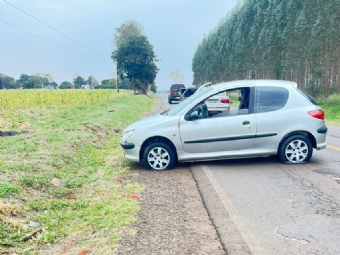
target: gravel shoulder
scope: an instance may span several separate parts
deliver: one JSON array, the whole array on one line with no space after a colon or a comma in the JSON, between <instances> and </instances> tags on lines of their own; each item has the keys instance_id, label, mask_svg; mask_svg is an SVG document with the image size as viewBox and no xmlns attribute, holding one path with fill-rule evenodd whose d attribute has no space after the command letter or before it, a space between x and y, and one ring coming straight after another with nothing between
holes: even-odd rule
<instances>
[{"instance_id":1,"label":"gravel shoulder","mask_svg":"<svg viewBox=\"0 0 340 255\"><path fill-rule=\"evenodd\" d=\"M126 255L149 254L147 255L179 254L183 255L188 254L203 255L208 254L221 255L226 254L220 242L219 238L206 210L203 202L188 164L179 164L176 168L170 171L157 172L155 171L148 171L138 164L132 172L136 174L131 180L145 184L146 188L139 198L141 210L138 216L138 222L131 227L135 230L135 235L127 235L121 241L116 253L120 255ZM165 109L160 99L157 100L152 112L159 112Z\"/></svg>"}]
</instances>

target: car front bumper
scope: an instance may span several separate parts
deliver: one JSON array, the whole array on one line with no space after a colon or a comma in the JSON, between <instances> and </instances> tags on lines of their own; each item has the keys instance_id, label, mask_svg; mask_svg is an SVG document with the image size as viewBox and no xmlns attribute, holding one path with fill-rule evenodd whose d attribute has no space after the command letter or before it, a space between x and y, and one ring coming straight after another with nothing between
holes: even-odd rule
<instances>
[{"instance_id":1,"label":"car front bumper","mask_svg":"<svg viewBox=\"0 0 340 255\"><path fill-rule=\"evenodd\" d=\"M124 157L130 161L135 162L139 162L139 156L140 146L136 146L135 144L131 143L126 143L121 141L120 144L121 146L124 150Z\"/></svg>"}]
</instances>

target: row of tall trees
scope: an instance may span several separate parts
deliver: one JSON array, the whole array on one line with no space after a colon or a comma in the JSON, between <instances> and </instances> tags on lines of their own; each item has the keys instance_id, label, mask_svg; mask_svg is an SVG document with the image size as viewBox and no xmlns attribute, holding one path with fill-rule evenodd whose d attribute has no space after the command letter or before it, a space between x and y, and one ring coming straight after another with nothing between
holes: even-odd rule
<instances>
[{"instance_id":1,"label":"row of tall trees","mask_svg":"<svg viewBox=\"0 0 340 255\"><path fill-rule=\"evenodd\" d=\"M51 75L47 73L39 73L31 75L21 74L19 79L15 79L7 75L0 73L0 89L39 89L43 88L66 89L77 89L84 88L84 86L95 89L116 89L117 83L116 79L112 78L102 80L100 84L95 77L91 75L86 79L78 75L73 78L72 82L64 81L58 85L53 79ZM120 88L125 89L132 89L132 86L128 80L119 80Z\"/></svg>"},{"instance_id":2,"label":"row of tall trees","mask_svg":"<svg viewBox=\"0 0 340 255\"><path fill-rule=\"evenodd\" d=\"M297 81L299 85L313 95L328 95L334 92L340 92L340 0L329 0L325 1L315 0L242 0L239 5L220 22L217 27L206 36L197 48L192 61L192 69L194 73L194 84L199 85L211 80L212 83L238 79L283 79Z\"/></svg>"},{"instance_id":3,"label":"row of tall trees","mask_svg":"<svg viewBox=\"0 0 340 255\"><path fill-rule=\"evenodd\" d=\"M147 37L144 33L142 25L136 21L131 20L125 22L118 28L113 36L113 44L111 57L116 65L118 75L121 80L128 80L130 84L132 84L134 92L146 94L150 90L156 92L155 78L159 69L156 65L157 59L152 46Z\"/></svg>"},{"instance_id":4,"label":"row of tall trees","mask_svg":"<svg viewBox=\"0 0 340 255\"><path fill-rule=\"evenodd\" d=\"M19 79L17 80L9 76L0 73L0 89L21 89L19 88L27 89L31 89L42 88L45 86L57 87L58 85L57 83L53 81L53 79L51 75L47 73L37 73L32 75L22 74L21 74Z\"/></svg>"}]
</instances>

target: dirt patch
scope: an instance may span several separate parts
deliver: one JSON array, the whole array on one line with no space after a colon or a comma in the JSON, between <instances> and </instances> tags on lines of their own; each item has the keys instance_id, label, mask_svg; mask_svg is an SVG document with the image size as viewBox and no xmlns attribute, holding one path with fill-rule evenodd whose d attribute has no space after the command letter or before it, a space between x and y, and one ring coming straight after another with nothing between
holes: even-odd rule
<instances>
[{"instance_id":1,"label":"dirt patch","mask_svg":"<svg viewBox=\"0 0 340 255\"><path fill-rule=\"evenodd\" d=\"M143 170L142 166L132 172L137 173L133 180L144 184L148 186L139 198L140 201L141 211L138 217L139 223L132 226L136 231L136 235L125 236L121 241L116 254L124 255L151 254L190 254L201 255L208 254L221 255L225 253L207 213L188 165L181 165L170 171L159 172Z\"/></svg>"}]
</instances>

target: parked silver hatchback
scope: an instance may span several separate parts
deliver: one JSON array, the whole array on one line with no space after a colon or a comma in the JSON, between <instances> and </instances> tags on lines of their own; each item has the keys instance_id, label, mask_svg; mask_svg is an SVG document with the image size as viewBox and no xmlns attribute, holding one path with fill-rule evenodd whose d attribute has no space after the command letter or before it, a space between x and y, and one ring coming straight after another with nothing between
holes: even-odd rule
<instances>
[{"instance_id":1,"label":"parked silver hatchback","mask_svg":"<svg viewBox=\"0 0 340 255\"><path fill-rule=\"evenodd\" d=\"M209 86L198 91L172 109L146 118L134 123L126 128L123 132L120 143L124 149L126 159L135 162L142 162L147 169L154 170L165 170L173 168L176 162L200 161L218 159L269 156L276 154L282 163L297 164L309 162L313 152L313 148L320 150L326 147L326 136L327 128L324 121L324 112L310 96L298 89L296 82L273 80L245 80L243 81L233 81ZM209 110L205 101L224 91L229 97L231 106L229 111L218 112Z\"/></svg>"}]
</instances>

